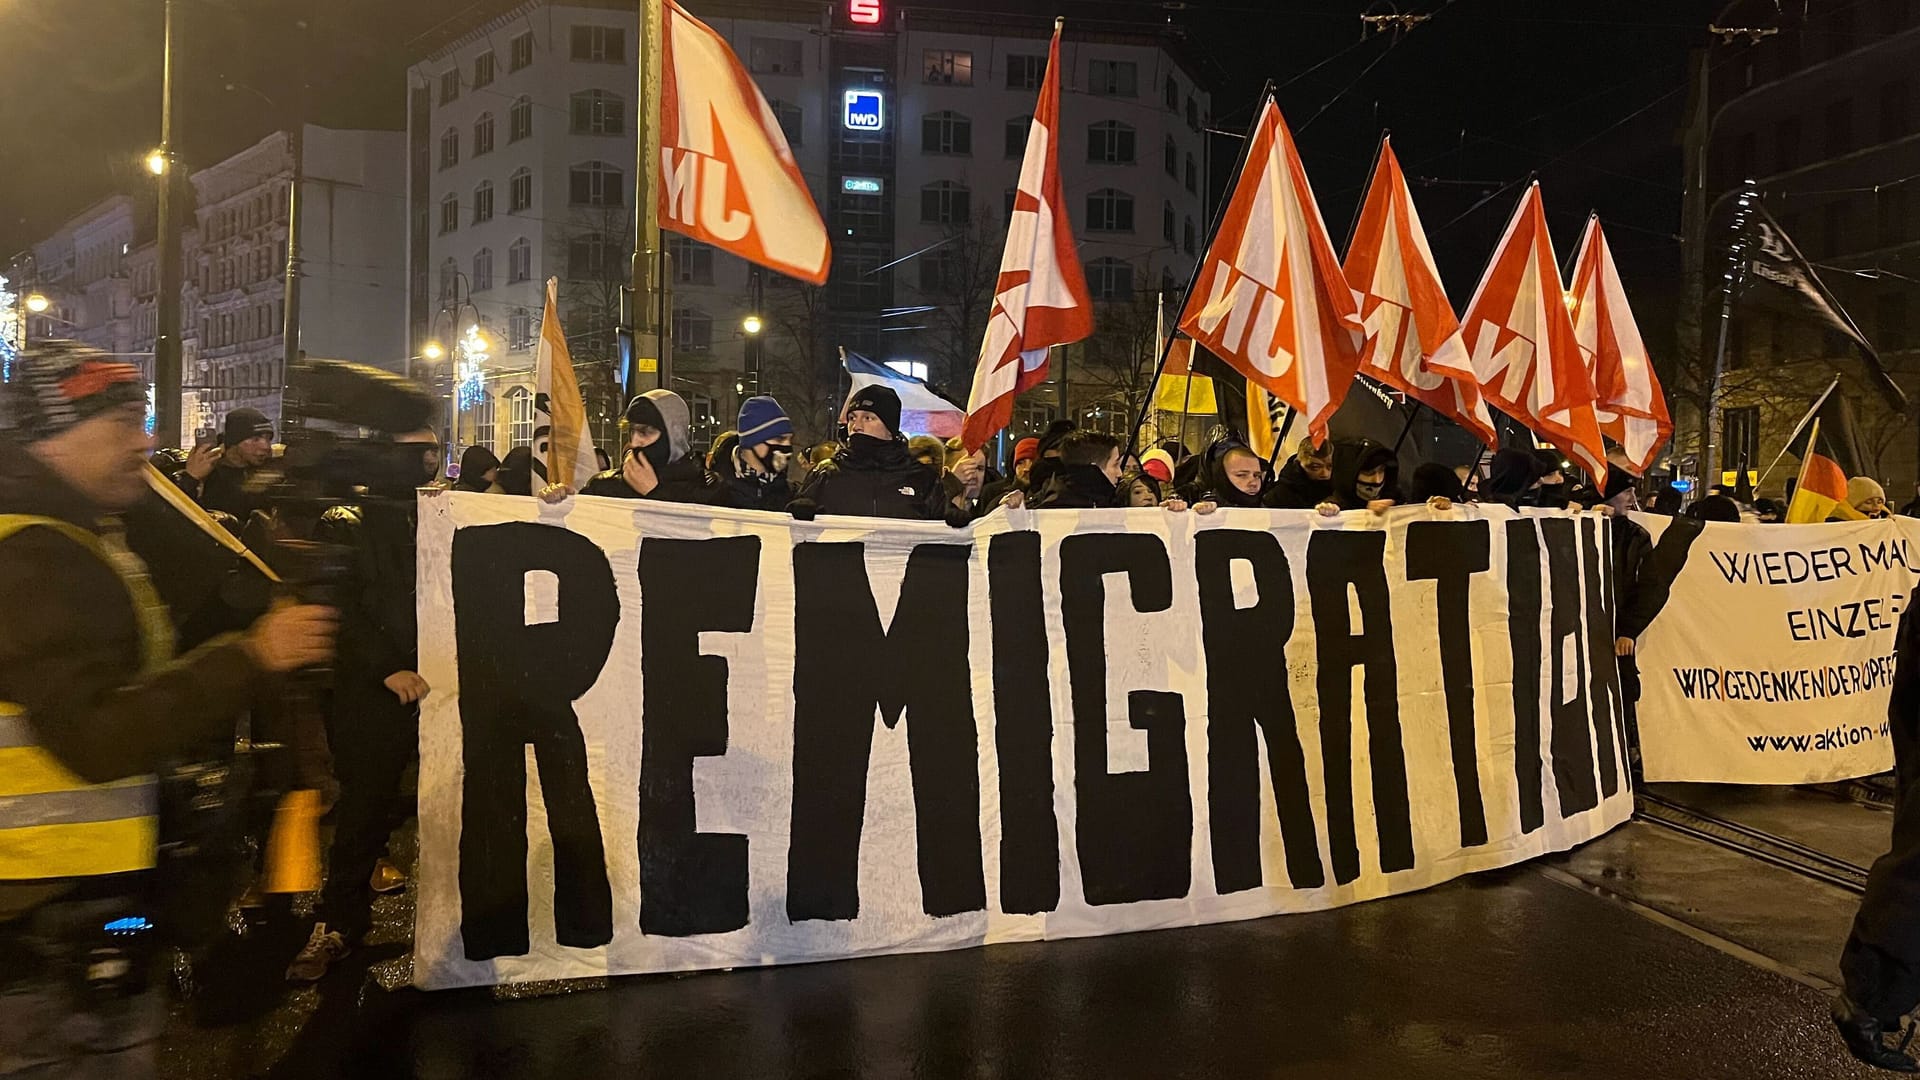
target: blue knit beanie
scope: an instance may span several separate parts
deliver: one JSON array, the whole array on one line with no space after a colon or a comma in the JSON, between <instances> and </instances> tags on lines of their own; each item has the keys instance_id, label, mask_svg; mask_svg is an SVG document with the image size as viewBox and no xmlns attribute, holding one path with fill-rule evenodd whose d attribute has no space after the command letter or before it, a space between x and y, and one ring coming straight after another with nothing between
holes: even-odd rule
<instances>
[{"instance_id":1,"label":"blue knit beanie","mask_svg":"<svg viewBox=\"0 0 1920 1080\"><path fill-rule=\"evenodd\" d=\"M794 431L792 422L774 397L762 395L749 398L743 402L739 413L737 426L740 446L750 448L783 436L791 437Z\"/></svg>"}]
</instances>

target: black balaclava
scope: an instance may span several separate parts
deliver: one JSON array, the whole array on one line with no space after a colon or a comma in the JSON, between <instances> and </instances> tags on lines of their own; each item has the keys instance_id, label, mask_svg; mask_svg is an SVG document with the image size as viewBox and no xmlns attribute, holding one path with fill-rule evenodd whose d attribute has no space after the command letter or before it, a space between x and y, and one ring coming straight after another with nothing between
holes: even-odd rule
<instances>
[{"instance_id":1,"label":"black balaclava","mask_svg":"<svg viewBox=\"0 0 1920 1080\"><path fill-rule=\"evenodd\" d=\"M629 425L644 425L652 428L660 434L652 443L636 450L630 449L629 453L638 453L645 458L656 474L661 473L672 460L672 447L666 421L653 401L643 395L635 397L630 403L626 415Z\"/></svg>"},{"instance_id":2,"label":"black balaclava","mask_svg":"<svg viewBox=\"0 0 1920 1080\"><path fill-rule=\"evenodd\" d=\"M1036 492L1044 490L1047 484L1062 468L1058 457L1048 457L1048 451L1057 449L1061 441L1075 430L1075 424L1069 420L1055 420L1039 438L1038 454L1030 470L1027 484L1030 490Z\"/></svg>"}]
</instances>

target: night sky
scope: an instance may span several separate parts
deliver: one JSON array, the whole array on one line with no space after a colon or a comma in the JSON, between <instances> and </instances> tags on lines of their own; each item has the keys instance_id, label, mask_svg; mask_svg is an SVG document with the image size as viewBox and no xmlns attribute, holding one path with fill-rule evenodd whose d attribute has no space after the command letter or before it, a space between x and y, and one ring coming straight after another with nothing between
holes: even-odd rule
<instances>
[{"instance_id":1,"label":"night sky","mask_svg":"<svg viewBox=\"0 0 1920 1080\"><path fill-rule=\"evenodd\" d=\"M1382 128L1390 129L1456 307L1463 307L1527 176L1538 172L1560 256L1568 259L1588 210L1599 210L1636 303L1658 309L1677 287L1681 127L1690 51L1707 43L1706 25L1721 5L1690 0L1332 0L1167 3L1104 0L1061 4L1061 11L1187 26L1192 57L1215 84L1215 127L1244 131L1262 80L1273 77L1336 244L1342 247ZM0 258L22 249L95 199L145 183L138 158L159 139L161 0L1 2L0 127ZM405 65L445 22L504 5L494 0L177 0L177 122L181 152L191 166L216 161L280 126L283 115L246 86L290 108L302 74L289 55L304 55L315 123L400 128ZM1404 33L1362 36L1359 16L1397 11L1434 16ZM1239 140L1215 137L1216 176L1224 175Z\"/></svg>"}]
</instances>

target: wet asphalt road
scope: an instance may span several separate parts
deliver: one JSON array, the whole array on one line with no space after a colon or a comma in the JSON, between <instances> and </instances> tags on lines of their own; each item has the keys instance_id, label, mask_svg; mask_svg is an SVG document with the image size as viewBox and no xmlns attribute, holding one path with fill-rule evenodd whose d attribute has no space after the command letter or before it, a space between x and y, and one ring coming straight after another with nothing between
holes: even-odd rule
<instances>
[{"instance_id":1,"label":"wet asphalt road","mask_svg":"<svg viewBox=\"0 0 1920 1080\"><path fill-rule=\"evenodd\" d=\"M552 996L503 1001L499 991L383 991L375 976L404 980L404 897L383 900L382 933L323 984L280 997L277 968L297 943L288 938L249 942L255 964L175 1016L167 1076L672 1077L1846 1077L1879 1075L1851 1062L1832 1033L1817 978L1790 978L1688 936L1576 884L1553 866L1580 867L1567 859L1459 880L1426 892L1325 912L1162 932L747 971L625 978ZM1631 851L1635 823L1590 846L1614 842ZM1643 865L1621 881L1655 872Z\"/></svg>"}]
</instances>

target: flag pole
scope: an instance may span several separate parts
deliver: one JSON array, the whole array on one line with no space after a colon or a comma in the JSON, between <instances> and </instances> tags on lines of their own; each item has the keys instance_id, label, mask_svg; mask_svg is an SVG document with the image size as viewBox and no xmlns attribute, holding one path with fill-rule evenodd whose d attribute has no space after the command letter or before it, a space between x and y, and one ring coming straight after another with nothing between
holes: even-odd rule
<instances>
[{"instance_id":1,"label":"flag pole","mask_svg":"<svg viewBox=\"0 0 1920 1080\"><path fill-rule=\"evenodd\" d=\"M1366 205L1368 191L1363 191L1355 209L1343 247L1343 259L1350 254L1359 222ZM1377 172L1382 155L1390 137L1390 130L1384 128L1377 142L1373 158L1368 168L1369 181Z\"/></svg>"},{"instance_id":2,"label":"flag pole","mask_svg":"<svg viewBox=\"0 0 1920 1080\"><path fill-rule=\"evenodd\" d=\"M1197 258L1182 293L1183 303L1190 298L1206 260L1206 253L1211 247L1231 199L1231 194L1241 178L1257 130L1267 104L1273 98L1274 82L1268 78L1257 97L1253 114L1227 189L1227 195L1216 208L1210 220L1202 252ZM1157 366L1127 445L1137 449L1139 437L1145 422L1147 411L1152 405L1154 391L1167 363L1173 342L1178 335L1178 325L1161 345ZM1190 361L1188 378L1192 377L1192 365ZM1183 415L1182 438L1185 420Z\"/></svg>"},{"instance_id":3,"label":"flag pole","mask_svg":"<svg viewBox=\"0 0 1920 1080\"><path fill-rule=\"evenodd\" d=\"M638 98L635 116L637 165L635 170L634 239L631 268L633 355L626 373L628 392L637 393L641 384L641 369L648 358L655 362L654 386L671 390L671 357L663 339L664 285L659 265L661 244L656 199L657 172L660 167L664 0L641 0L638 58Z\"/></svg>"},{"instance_id":4,"label":"flag pole","mask_svg":"<svg viewBox=\"0 0 1920 1080\"><path fill-rule=\"evenodd\" d=\"M1723 297L1719 319L1718 337L1707 401L1707 426L1703 473L1709 482L1718 477L1722 416L1721 394L1726 365L1726 353L1733 307L1738 290L1744 279L1746 269L1745 238L1749 202L1758 195L1749 180L1737 201L1734 242L1729 252L1729 264L1724 276Z\"/></svg>"},{"instance_id":5,"label":"flag pole","mask_svg":"<svg viewBox=\"0 0 1920 1080\"><path fill-rule=\"evenodd\" d=\"M1393 447L1393 453L1397 456L1408 435L1415 420L1424 404L1417 399L1411 399L1413 406L1408 415L1402 430Z\"/></svg>"}]
</instances>

